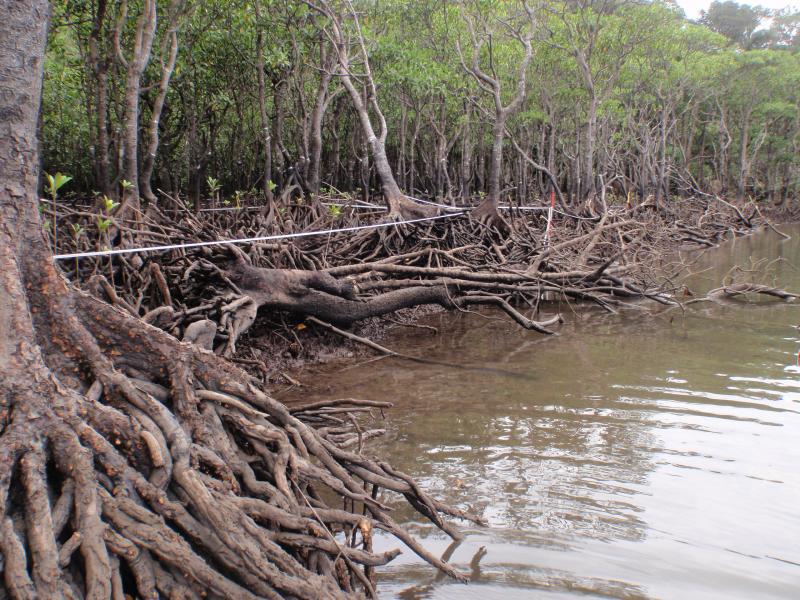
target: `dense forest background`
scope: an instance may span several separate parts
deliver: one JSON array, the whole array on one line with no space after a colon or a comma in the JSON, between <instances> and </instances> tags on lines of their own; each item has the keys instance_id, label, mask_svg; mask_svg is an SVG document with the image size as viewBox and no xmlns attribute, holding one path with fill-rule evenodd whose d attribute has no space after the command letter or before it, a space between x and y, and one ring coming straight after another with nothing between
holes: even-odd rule
<instances>
[{"instance_id":1,"label":"dense forest background","mask_svg":"<svg viewBox=\"0 0 800 600\"><path fill-rule=\"evenodd\" d=\"M578 0L555 2L411 0L321 0L317 2L278 0L56 0L53 7L46 62L42 130L44 171L71 174L71 191L157 201L157 190L184 195L195 208L212 204L238 205L259 195L285 202L292 192L352 193L365 199L380 185L373 136L381 143L398 185L405 193L452 202L491 195L526 202L546 194L553 180L566 203L607 192L624 202L665 201L670 195L706 193L780 201L795 197L800 187L800 12L771 12L730 2L714 2L698 23L689 22L675 5L662 1Z\"/></svg>"}]
</instances>

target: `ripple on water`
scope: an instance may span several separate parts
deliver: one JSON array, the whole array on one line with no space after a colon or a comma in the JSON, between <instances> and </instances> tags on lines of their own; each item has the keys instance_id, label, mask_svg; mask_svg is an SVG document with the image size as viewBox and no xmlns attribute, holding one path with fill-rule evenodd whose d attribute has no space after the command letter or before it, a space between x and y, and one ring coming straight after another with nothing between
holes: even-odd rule
<instances>
[{"instance_id":1,"label":"ripple on water","mask_svg":"<svg viewBox=\"0 0 800 600\"><path fill-rule=\"evenodd\" d=\"M370 365L369 376L356 368L324 380L339 395L394 400L386 438L373 443L372 449L418 479L430 492L452 503L481 512L491 525L486 529L468 527L465 541L455 545L397 501L397 515L432 551L446 556L473 577L471 586L450 583L408 551L380 573L380 592L400 598L543 598L553 596L628 598L798 598L800 590L800 370L796 365L798 307L768 302L750 306L730 303L699 306L682 317L672 311L666 318L600 314L590 310L574 316L558 338L545 340L504 324L469 316L433 316L441 336L408 335L392 341L398 350L439 360L481 366L476 371L385 361ZM800 253L800 228L795 228L792 240L782 245L770 236L738 240L733 249L720 249L706 274L707 287L715 287L733 264L768 253L794 256ZM800 289L800 273L789 269L779 274L780 286ZM377 547L396 546L393 540L378 536Z\"/></svg>"}]
</instances>

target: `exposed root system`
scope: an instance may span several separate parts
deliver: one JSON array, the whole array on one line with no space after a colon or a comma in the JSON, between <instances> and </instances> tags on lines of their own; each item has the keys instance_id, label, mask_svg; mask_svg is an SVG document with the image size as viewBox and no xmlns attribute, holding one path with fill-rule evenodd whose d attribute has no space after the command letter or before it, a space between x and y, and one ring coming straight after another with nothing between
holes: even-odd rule
<instances>
[{"instance_id":1,"label":"exposed root system","mask_svg":"<svg viewBox=\"0 0 800 600\"><path fill-rule=\"evenodd\" d=\"M577 215L558 214L548 240L544 235L546 213L512 209L505 213L511 232L498 231L466 215L432 222L253 243L241 247L226 245L151 254L79 259L64 265L74 281L82 282L96 295L184 340L244 362L263 363L255 342L240 353L237 345L242 335L257 322L272 321L295 353L304 345L295 326L308 316L341 327L406 308L429 304L460 311L479 304L497 307L522 327L550 335L560 318L544 300L592 301L610 311L642 297L669 304L674 287L666 260L679 246L710 247L731 233L748 231L764 221L754 205L741 207L708 199L693 199L675 203L669 211L645 205L634 208L616 206L597 217L589 204ZM379 220L382 214L343 205L331 207L329 203L297 204L279 213L243 209L195 215L172 198L174 209L164 214L154 211L127 229L121 226L119 236L134 246L204 240L222 240L346 228ZM87 236L71 241L75 249L88 249L105 241ZM65 232L84 213L75 211L61 218Z\"/></svg>"},{"instance_id":2,"label":"exposed root system","mask_svg":"<svg viewBox=\"0 0 800 600\"><path fill-rule=\"evenodd\" d=\"M2 263L20 266L25 289L13 286L14 273L7 269L9 297L30 305L38 348L11 361L0 399L0 553L6 589L12 598L301 598L374 596L375 568L391 561L399 551L374 552L373 531L386 531L441 571L460 580L465 576L423 547L393 520L383 494L396 493L452 538L460 537L450 518L482 523L480 517L429 497L411 478L363 452L367 441L382 432L369 426L369 414L390 406L390 402L334 401L289 409L271 398L260 381L222 358L242 355L236 344L257 318L281 319L299 344L296 324L341 328L363 319L426 303L461 310L474 305L494 305L524 328L551 334L559 318L542 300L565 298L594 302L612 311L633 298L673 304L669 279L656 276L654 268L675 243L712 244L731 231L745 227L742 212L698 201L684 204L679 215L644 208L609 211L598 217L589 212L561 219L544 245L542 216L514 211L507 217L512 230L507 236L467 217L279 242L205 248L152 255L80 259L62 266L90 294L68 284L35 252ZM168 219L154 215L118 228L119 239L140 245L168 241L246 237L364 222L363 213L347 210L338 215L317 205L294 207L278 220L254 211L228 212L202 219L178 207ZM62 220L71 225L87 218L75 209ZM74 248L86 249L89 236L73 238ZM112 241L99 234L91 246ZM263 366L265 356L244 361Z\"/></svg>"}]
</instances>

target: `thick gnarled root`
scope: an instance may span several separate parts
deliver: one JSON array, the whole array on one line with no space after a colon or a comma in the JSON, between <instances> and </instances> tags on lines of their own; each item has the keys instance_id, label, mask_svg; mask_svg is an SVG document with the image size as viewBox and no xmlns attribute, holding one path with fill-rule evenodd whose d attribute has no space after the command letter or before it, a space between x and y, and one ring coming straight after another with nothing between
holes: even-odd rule
<instances>
[{"instance_id":1,"label":"thick gnarled root","mask_svg":"<svg viewBox=\"0 0 800 600\"><path fill-rule=\"evenodd\" d=\"M56 377L42 378L35 393L11 393L0 439L0 544L6 593L12 598L301 598L374 596L375 568L389 563L400 550L377 553L372 550L372 532L387 531L441 571L461 580L465 576L424 548L393 520L381 494L395 492L452 537L460 535L442 515L480 522L479 517L445 505L428 496L409 477L343 443L375 432L356 425L350 431L344 426L369 409L383 409L390 404L346 401L288 409L262 390L254 379L213 354L186 343L75 290L68 318L49 320L57 339L72 349L72 358L90 384L80 393L59 384ZM329 505L331 497L345 498L345 508Z\"/></svg>"}]
</instances>

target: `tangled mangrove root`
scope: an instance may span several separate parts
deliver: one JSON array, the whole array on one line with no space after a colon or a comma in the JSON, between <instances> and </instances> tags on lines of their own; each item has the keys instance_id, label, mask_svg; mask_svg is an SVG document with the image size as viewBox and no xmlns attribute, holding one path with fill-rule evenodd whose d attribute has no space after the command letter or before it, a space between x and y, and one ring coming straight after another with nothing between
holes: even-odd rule
<instances>
[{"instance_id":1,"label":"tangled mangrove root","mask_svg":"<svg viewBox=\"0 0 800 600\"><path fill-rule=\"evenodd\" d=\"M407 475L361 453L361 442L377 432L363 430L354 418L365 410L390 404L343 401L288 409L273 399L248 375L212 353L173 337L64 283L51 267L27 276L37 336L44 353L29 352L10 364L0 398L0 549L5 587L11 598L336 598L362 592L374 597L374 568L390 561L399 551L376 553L371 549L374 530L385 530L442 571L460 580L464 576L429 552L395 522L380 495L383 490L403 495L418 511L455 539L459 534L445 516L481 522L480 518L429 498ZM344 498L344 508L330 505L329 497Z\"/></svg>"},{"instance_id":2,"label":"tangled mangrove root","mask_svg":"<svg viewBox=\"0 0 800 600\"><path fill-rule=\"evenodd\" d=\"M663 259L679 245L710 247L732 232L747 231L762 221L756 207L740 207L706 198L674 202L669 211L646 205L636 207L616 206L596 215L588 204L580 214L560 214L545 240L546 214L513 208L506 213L509 231L499 231L467 215L411 225L399 224L377 229L346 230L383 219L382 212L348 207L345 199L319 198L312 202L293 204L280 213L246 209L196 214L186 209L178 199L171 199L172 209L151 209L133 229L120 224L120 234L135 236L136 244L263 237L309 231L347 230L309 237L258 241L242 247L223 245L146 255L123 255L110 258L84 258L63 265L72 279L96 295L178 337L255 367L270 359L247 345L240 350L238 340L263 315L279 318L285 335L302 345L294 324L308 317L340 327L414 306L433 304L460 311L476 305L494 305L522 327L548 334L559 320L558 314L540 315L544 300L589 301L612 312L632 299L645 298L669 304L673 290ZM89 235L66 242L68 227L86 222L83 210L69 209L61 217L63 250L91 249L92 241ZM94 246L108 241L97 237Z\"/></svg>"}]
</instances>

